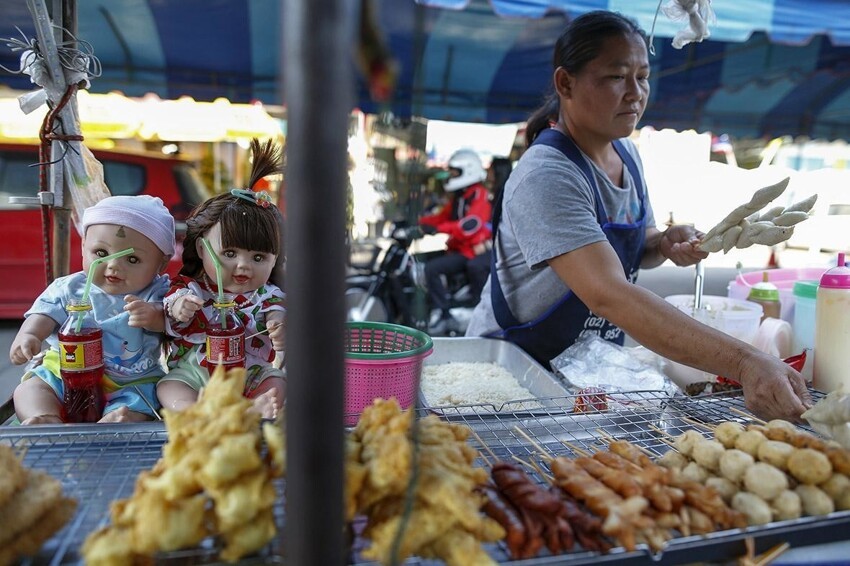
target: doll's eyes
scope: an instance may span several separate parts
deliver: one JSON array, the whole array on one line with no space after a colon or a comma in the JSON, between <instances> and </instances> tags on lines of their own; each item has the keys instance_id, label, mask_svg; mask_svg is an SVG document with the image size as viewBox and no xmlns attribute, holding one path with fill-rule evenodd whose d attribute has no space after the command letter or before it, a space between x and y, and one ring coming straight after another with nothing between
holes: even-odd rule
<instances>
[{"instance_id":1,"label":"doll's eyes","mask_svg":"<svg viewBox=\"0 0 850 566\"><path fill-rule=\"evenodd\" d=\"M226 250L222 252L223 256L231 259L236 257L236 252L232 250Z\"/></svg>"},{"instance_id":2,"label":"doll's eyes","mask_svg":"<svg viewBox=\"0 0 850 566\"><path fill-rule=\"evenodd\" d=\"M257 263L263 263L266 259L266 255L264 254L256 254L253 256L253 260Z\"/></svg>"}]
</instances>

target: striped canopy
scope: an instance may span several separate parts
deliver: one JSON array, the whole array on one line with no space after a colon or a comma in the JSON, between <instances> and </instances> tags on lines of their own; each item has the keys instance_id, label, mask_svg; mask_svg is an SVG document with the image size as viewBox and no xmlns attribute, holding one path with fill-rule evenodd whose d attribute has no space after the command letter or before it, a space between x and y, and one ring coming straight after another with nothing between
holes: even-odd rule
<instances>
[{"instance_id":1,"label":"striped canopy","mask_svg":"<svg viewBox=\"0 0 850 566\"><path fill-rule=\"evenodd\" d=\"M659 14L655 27L655 55L650 57L652 96L642 125L725 133L738 136L806 135L815 138L850 138L850 2L843 0L712 0L717 19L709 40L677 50L671 46L671 38L682 25ZM377 24L399 66L398 85L391 103L373 103L362 81L358 80L356 104L367 113L390 109L396 116L494 123L523 121L550 88L552 46L568 20L590 9L614 9L634 18L649 32L659 0L376 0ZM187 95L202 101L224 96L234 102L260 101L283 104L280 72L281 26L280 3L274 0L85 0L77 2L79 37L90 42L103 65L103 76L92 83L94 93L118 90L132 97L153 92L166 99ZM16 25L30 38L34 33L30 15L23 0L0 0L0 38L18 36ZM0 71L0 82L19 89L31 88L27 78ZM0 46L0 65L17 66L16 57Z\"/></svg>"}]
</instances>

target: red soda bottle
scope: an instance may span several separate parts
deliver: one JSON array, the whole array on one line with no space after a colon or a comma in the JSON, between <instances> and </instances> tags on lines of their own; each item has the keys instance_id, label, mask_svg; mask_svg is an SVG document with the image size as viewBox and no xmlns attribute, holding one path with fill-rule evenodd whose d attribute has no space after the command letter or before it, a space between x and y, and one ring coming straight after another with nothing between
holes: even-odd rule
<instances>
[{"instance_id":1,"label":"red soda bottle","mask_svg":"<svg viewBox=\"0 0 850 566\"><path fill-rule=\"evenodd\" d=\"M236 303L231 301L223 303L214 302L214 313L208 322L206 345L206 359L208 368L214 368L219 365L223 365L226 370L245 367L245 328L242 322L236 314Z\"/></svg>"},{"instance_id":2,"label":"red soda bottle","mask_svg":"<svg viewBox=\"0 0 850 566\"><path fill-rule=\"evenodd\" d=\"M67 423L97 422L101 419L105 405L105 397L102 386L104 367L103 359L102 332L95 321L90 303L83 301L73 302L66 307L69 315L59 332L60 360L60 374L64 388L64 395L62 407L62 420Z\"/></svg>"}]
</instances>

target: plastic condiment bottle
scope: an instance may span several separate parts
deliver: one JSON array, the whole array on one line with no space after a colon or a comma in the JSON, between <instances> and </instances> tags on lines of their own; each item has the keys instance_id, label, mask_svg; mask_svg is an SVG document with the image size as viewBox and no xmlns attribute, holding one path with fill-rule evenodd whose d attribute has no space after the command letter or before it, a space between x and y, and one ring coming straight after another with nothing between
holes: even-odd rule
<instances>
[{"instance_id":1,"label":"plastic condiment bottle","mask_svg":"<svg viewBox=\"0 0 850 566\"><path fill-rule=\"evenodd\" d=\"M836 267L830 269L821 277L817 292L816 307L814 377L813 384L816 389L827 393L836 389L842 384L850 387L850 365L847 360L850 353L850 268L845 267L845 253L839 253Z\"/></svg>"},{"instance_id":2,"label":"plastic condiment bottle","mask_svg":"<svg viewBox=\"0 0 850 566\"><path fill-rule=\"evenodd\" d=\"M102 386L104 368L102 340L102 331L93 316L91 303L80 301L69 304L67 308L69 316L60 329L58 334L60 353L60 375L62 379L64 392L61 418L67 423L97 422L101 419L105 403L105 397Z\"/></svg>"},{"instance_id":3,"label":"plastic condiment bottle","mask_svg":"<svg viewBox=\"0 0 850 566\"><path fill-rule=\"evenodd\" d=\"M245 326L236 314L236 303L231 301L223 303L215 302L213 315L208 322L206 345L206 360L211 372L217 365L223 365L226 370L245 367Z\"/></svg>"},{"instance_id":4,"label":"plastic condiment bottle","mask_svg":"<svg viewBox=\"0 0 850 566\"><path fill-rule=\"evenodd\" d=\"M781 308L780 297L778 289L775 285L769 282L769 276L768 271L763 271L763 281L755 284L751 288L747 300L762 305L763 309L763 313L761 321L768 317L780 319L781 314Z\"/></svg>"}]
</instances>

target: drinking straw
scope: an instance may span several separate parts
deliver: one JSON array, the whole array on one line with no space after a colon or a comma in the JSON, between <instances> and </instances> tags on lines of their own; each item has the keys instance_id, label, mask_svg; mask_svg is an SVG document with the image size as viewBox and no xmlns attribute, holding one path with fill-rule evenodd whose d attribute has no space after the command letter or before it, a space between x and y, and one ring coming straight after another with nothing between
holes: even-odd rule
<instances>
[{"instance_id":1,"label":"drinking straw","mask_svg":"<svg viewBox=\"0 0 850 566\"><path fill-rule=\"evenodd\" d=\"M90 290L95 272L97 268L100 264L115 258L122 257L134 253L134 248L129 248L122 251L100 258L93 260L89 267L81 301L83 303L88 303L89 301ZM83 313L81 312L77 319L76 332L79 332L82 323Z\"/></svg>"},{"instance_id":2,"label":"drinking straw","mask_svg":"<svg viewBox=\"0 0 850 566\"><path fill-rule=\"evenodd\" d=\"M222 266L220 260L208 240L202 237L200 240L209 254L214 264L216 275L216 279L218 290L218 296L217 303L221 305L225 304L226 299L224 295L222 275ZM226 308L220 307L222 330L227 328Z\"/></svg>"}]
</instances>

